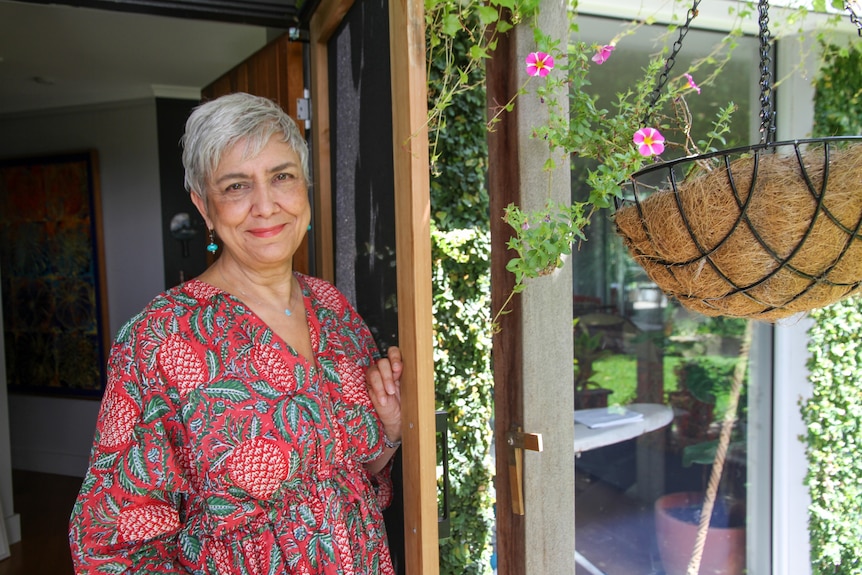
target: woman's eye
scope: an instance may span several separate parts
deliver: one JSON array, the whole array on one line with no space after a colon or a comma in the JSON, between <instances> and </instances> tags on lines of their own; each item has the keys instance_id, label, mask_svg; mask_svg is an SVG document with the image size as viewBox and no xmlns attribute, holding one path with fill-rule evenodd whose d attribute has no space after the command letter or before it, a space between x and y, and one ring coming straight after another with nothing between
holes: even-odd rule
<instances>
[{"instance_id":1,"label":"woman's eye","mask_svg":"<svg viewBox=\"0 0 862 575\"><path fill-rule=\"evenodd\" d=\"M231 184L226 187L226 191L233 191L240 190L244 187L241 183L235 183Z\"/></svg>"},{"instance_id":2,"label":"woman's eye","mask_svg":"<svg viewBox=\"0 0 862 575\"><path fill-rule=\"evenodd\" d=\"M292 180L296 177L291 174L287 173L280 173L275 176L275 180L280 181Z\"/></svg>"}]
</instances>

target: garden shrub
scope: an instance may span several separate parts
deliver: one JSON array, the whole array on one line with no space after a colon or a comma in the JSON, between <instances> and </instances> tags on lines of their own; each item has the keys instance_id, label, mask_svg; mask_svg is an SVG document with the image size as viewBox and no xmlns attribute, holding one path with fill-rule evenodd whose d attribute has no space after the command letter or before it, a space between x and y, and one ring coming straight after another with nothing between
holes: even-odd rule
<instances>
[{"instance_id":1,"label":"garden shrub","mask_svg":"<svg viewBox=\"0 0 862 575\"><path fill-rule=\"evenodd\" d=\"M490 365L491 338L489 329L490 299L488 263L490 241L488 232L467 229L444 232L435 229L432 233L432 252L434 280L433 310L435 329L435 373L438 408L447 411L449 425L450 537L440 544L440 574L470 574L482 575L490 573L491 542L494 531L491 446L493 413L492 389L493 381Z\"/></svg>"},{"instance_id":2,"label":"garden shrub","mask_svg":"<svg viewBox=\"0 0 862 575\"><path fill-rule=\"evenodd\" d=\"M802 406L802 414L807 430L805 438L809 470L805 479L811 496L809 530L811 549L812 571L814 575L859 575L862 571L862 460L862 385L862 345L859 338L859 330L862 325L862 298L843 301L810 313L816 324L809 330L809 370L814 394Z\"/></svg>"},{"instance_id":3,"label":"garden shrub","mask_svg":"<svg viewBox=\"0 0 862 575\"><path fill-rule=\"evenodd\" d=\"M493 511L494 496L493 483L494 464L491 455L493 432L493 379L491 367L490 308L490 237L489 204L486 184L487 146L486 137L484 71L471 72L470 83L477 88L457 94L443 111L432 143L435 157L431 182L435 389L437 408L447 411L449 432L450 537L440 542L440 575L489 575L495 525ZM434 101L441 78L463 63L471 44L462 38L455 38L455 61L433 60L429 69L429 103Z\"/></svg>"},{"instance_id":4,"label":"garden shrub","mask_svg":"<svg viewBox=\"0 0 862 575\"><path fill-rule=\"evenodd\" d=\"M810 313L815 323L810 331L808 368L813 389L812 397L800 405L807 431L804 438L809 466L806 481L810 493L809 532L813 575L862 575L862 458L858 457L862 449L862 346L859 341L859 331L862 326L862 299L856 297ZM850 47L824 46L824 60L815 83L815 136L849 135L862 134L862 48L852 42Z\"/></svg>"}]
</instances>

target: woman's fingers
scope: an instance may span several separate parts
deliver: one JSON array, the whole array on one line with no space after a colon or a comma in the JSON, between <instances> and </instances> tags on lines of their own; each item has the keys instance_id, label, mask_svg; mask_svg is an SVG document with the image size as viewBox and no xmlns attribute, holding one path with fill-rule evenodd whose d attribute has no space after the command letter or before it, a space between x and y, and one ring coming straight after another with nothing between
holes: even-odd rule
<instances>
[{"instance_id":1,"label":"woman's fingers","mask_svg":"<svg viewBox=\"0 0 862 575\"><path fill-rule=\"evenodd\" d=\"M382 405L386 405L388 397L400 394L400 378L403 371L403 364L400 351L397 347L391 347L388 352L388 356L379 360L368 369L366 376L366 381L368 388L369 394L376 395L379 401Z\"/></svg>"},{"instance_id":2,"label":"woman's fingers","mask_svg":"<svg viewBox=\"0 0 862 575\"><path fill-rule=\"evenodd\" d=\"M388 350L388 355L369 367L366 374L366 383L369 395L376 411L382 422L390 439L400 439L401 412L400 397L400 378L403 371L403 363L400 351L397 347L393 347Z\"/></svg>"},{"instance_id":3,"label":"woman's fingers","mask_svg":"<svg viewBox=\"0 0 862 575\"><path fill-rule=\"evenodd\" d=\"M393 346L388 349L387 355L392 371L394 381L400 383L400 379L403 372L403 364L402 357L399 347Z\"/></svg>"}]
</instances>

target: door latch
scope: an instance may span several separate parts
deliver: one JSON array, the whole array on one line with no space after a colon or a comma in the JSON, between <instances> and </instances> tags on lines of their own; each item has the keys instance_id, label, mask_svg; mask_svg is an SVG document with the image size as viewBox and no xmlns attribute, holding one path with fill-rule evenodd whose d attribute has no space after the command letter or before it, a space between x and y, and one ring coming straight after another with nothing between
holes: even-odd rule
<instances>
[{"instance_id":1,"label":"door latch","mask_svg":"<svg viewBox=\"0 0 862 575\"><path fill-rule=\"evenodd\" d=\"M508 461L509 481L511 493L513 514L521 515L525 514L523 483L523 449L539 452L543 451L542 434L524 433L519 426L506 434L506 440L508 447Z\"/></svg>"},{"instance_id":2,"label":"door latch","mask_svg":"<svg viewBox=\"0 0 862 575\"><path fill-rule=\"evenodd\" d=\"M297 106L297 119L300 121L304 121L306 130L310 129L312 116L310 93L308 89L304 89L303 98L297 98L296 102Z\"/></svg>"}]
</instances>

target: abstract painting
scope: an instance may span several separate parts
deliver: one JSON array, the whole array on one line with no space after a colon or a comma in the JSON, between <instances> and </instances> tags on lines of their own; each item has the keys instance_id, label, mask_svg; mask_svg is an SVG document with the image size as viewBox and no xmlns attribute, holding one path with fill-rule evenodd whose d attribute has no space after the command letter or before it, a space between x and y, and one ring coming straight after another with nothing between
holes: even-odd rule
<instances>
[{"instance_id":1,"label":"abstract painting","mask_svg":"<svg viewBox=\"0 0 862 575\"><path fill-rule=\"evenodd\" d=\"M107 329L101 213L96 152L88 152L0 161L0 271L7 382L9 392L100 398L104 387L104 367L107 345Z\"/></svg>"}]
</instances>

